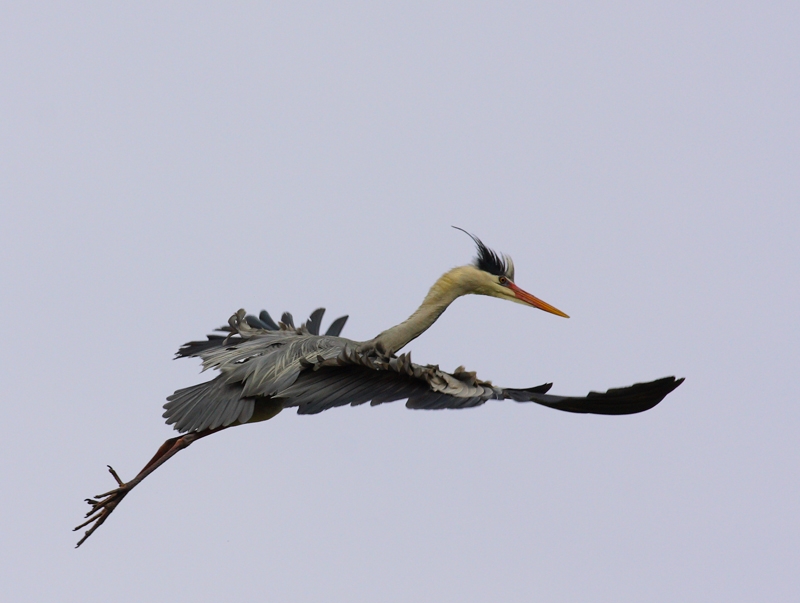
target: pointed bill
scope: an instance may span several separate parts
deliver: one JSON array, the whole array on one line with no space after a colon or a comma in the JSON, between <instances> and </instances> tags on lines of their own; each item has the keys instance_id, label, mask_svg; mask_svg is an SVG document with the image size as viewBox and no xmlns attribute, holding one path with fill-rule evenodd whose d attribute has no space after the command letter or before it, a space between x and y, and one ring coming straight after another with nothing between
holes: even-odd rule
<instances>
[{"instance_id":1,"label":"pointed bill","mask_svg":"<svg viewBox=\"0 0 800 603\"><path fill-rule=\"evenodd\" d=\"M534 307L562 317L569 318L568 315L549 304L528 293L510 282L508 285L513 292L517 299Z\"/></svg>"}]
</instances>

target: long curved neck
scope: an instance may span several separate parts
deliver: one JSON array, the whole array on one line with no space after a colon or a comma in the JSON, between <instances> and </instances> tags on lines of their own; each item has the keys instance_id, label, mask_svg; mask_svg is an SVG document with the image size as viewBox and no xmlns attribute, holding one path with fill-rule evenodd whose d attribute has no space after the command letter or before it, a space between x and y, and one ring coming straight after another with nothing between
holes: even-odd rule
<instances>
[{"instance_id":1,"label":"long curved neck","mask_svg":"<svg viewBox=\"0 0 800 603\"><path fill-rule=\"evenodd\" d=\"M434 284L418 309L405 321L384 331L372 340L366 343L383 353L389 355L400 349L427 330L454 300L463 295L474 292L475 279L474 270L470 265L453 269L441 276Z\"/></svg>"}]
</instances>

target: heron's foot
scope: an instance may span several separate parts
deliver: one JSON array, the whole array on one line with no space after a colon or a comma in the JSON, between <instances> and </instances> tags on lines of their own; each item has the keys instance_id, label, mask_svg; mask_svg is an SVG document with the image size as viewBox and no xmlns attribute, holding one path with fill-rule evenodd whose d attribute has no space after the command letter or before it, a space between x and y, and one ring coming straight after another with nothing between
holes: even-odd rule
<instances>
[{"instance_id":1,"label":"heron's foot","mask_svg":"<svg viewBox=\"0 0 800 603\"><path fill-rule=\"evenodd\" d=\"M74 528L74 532L86 526L91 526L77 544L76 548L80 546L96 529L102 525L120 502L138 482L136 480L126 483L123 482L112 467L108 466L109 471L118 484L117 488L103 494L97 495L93 498L89 498L85 499L91 508L86 515L87 521Z\"/></svg>"}]
</instances>

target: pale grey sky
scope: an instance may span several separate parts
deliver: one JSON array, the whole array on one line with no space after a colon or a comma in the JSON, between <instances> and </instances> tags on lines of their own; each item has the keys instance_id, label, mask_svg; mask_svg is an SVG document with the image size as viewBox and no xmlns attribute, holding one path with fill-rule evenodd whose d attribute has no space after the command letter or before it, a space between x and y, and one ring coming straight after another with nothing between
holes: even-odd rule
<instances>
[{"instance_id":1,"label":"pale grey sky","mask_svg":"<svg viewBox=\"0 0 800 603\"><path fill-rule=\"evenodd\" d=\"M800 405L797 401L800 329L800 13L792 2L537 3L292 3L171 3L6 3L0 11L0 271L5 342L0 351L5 416L0 429L1 534L0 577L5 598L16 601L452 601L557 602L788 601L800 591ZM401 404L339 409L306 418L287 411L270 422L229 430L185 450L142 484L80 550L73 549L86 497L112 488L106 463L130 479L172 432L159 416L166 395L205 378L194 360L170 361L180 344L211 332L240 307L304 317L319 305L351 317L342 335L365 340L409 315L441 272L472 259L473 245L453 224L466 228L515 259L518 284L573 316L568 320L489 298L463 298L410 348L416 361L466 367L504 386L529 386L553 380L555 393L579 394L675 374L687 382L655 409L632 417L580 416L504 401L467 411L411 412Z\"/></svg>"}]
</instances>

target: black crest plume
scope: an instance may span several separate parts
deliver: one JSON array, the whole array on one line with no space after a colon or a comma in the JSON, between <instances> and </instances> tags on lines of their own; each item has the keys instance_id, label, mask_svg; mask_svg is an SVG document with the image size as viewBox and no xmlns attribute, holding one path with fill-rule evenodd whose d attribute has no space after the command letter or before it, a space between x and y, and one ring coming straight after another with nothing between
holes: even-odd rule
<instances>
[{"instance_id":1,"label":"black crest plume","mask_svg":"<svg viewBox=\"0 0 800 603\"><path fill-rule=\"evenodd\" d=\"M454 226L452 227L463 232L472 238L477 247L477 255L472 264L479 269L497 276L504 276L513 281L514 279L514 267L513 262L510 257L497 253L489 248L476 236L459 227Z\"/></svg>"}]
</instances>

